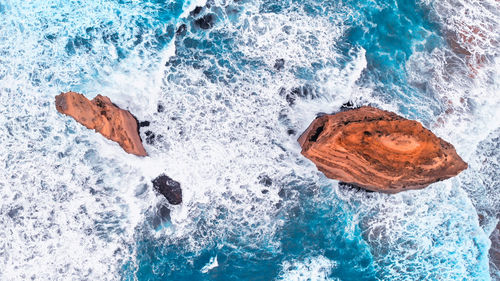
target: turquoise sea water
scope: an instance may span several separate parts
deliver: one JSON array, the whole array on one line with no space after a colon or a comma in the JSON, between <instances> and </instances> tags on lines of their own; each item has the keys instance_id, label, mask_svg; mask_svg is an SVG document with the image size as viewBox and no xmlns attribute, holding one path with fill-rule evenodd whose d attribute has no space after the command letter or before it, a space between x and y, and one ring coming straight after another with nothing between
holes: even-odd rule
<instances>
[{"instance_id":1,"label":"turquoise sea water","mask_svg":"<svg viewBox=\"0 0 500 281\"><path fill-rule=\"evenodd\" d=\"M356 0L336 1L112 1L49 1L0 1L0 92L2 161L0 225L1 280L43 279L140 280L487 280L498 278L498 270L489 262L490 234L496 223L498 197L493 193L498 182L482 180L498 175L497 154L484 161L482 151L490 151L496 143L486 141L498 132L498 62L494 45L482 44L498 39L494 29L487 29L470 48L485 58L485 63L472 72L467 55L452 46L460 43L461 27L497 25L498 19L493 2L475 6L467 1ZM311 162L301 156L296 140L318 113L338 111L347 101L359 105L371 104L419 121L453 144L470 166L468 171L453 179L437 183L424 190L391 195L371 193L344 187L320 174ZM52 100L60 91L76 90L92 97L100 92L152 125L140 129L149 157L144 159L124 154L119 147L56 112ZM184 201L181 206L172 206L152 190L151 179L164 172L182 184ZM461 21L464 9L472 17ZM478 214L488 217L480 223Z\"/></svg>"}]
</instances>

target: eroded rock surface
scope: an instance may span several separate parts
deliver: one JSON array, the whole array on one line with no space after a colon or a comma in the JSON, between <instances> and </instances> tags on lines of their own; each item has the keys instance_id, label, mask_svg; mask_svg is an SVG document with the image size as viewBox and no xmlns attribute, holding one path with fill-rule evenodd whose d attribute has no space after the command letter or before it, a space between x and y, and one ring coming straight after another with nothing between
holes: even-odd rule
<instances>
[{"instance_id":1,"label":"eroded rock surface","mask_svg":"<svg viewBox=\"0 0 500 281\"><path fill-rule=\"evenodd\" d=\"M467 164L457 155L453 145L436 136L416 121L406 119L390 112L366 106L360 108L338 113L333 115L324 115L314 120L307 130L302 134L298 140L302 148L302 154L315 163L319 170L324 173L327 177L362 187L369 190L390 193L394 193L410 189L418 189L423 188L434 182L446 179L456 175L467 168Z\"/></svg>"},{"instance_id":2,"label":"eroded rock surface","mask_svg":"<svg viewBox=\"0 0 500 281\"><path fill-rule=\"evenodd\" d=\"M142 144L139 134L138 127L138 123L135 117L129 112L120 108L113 104L109 98L98 94L93 100L88 100L84 95L73 92L62 93L55 98L56 108L59 112L72 117L77 121L89 129L93 129L105 137L118 143L126 152L140 156L148 156Z\"/></svg>"}]
</instances>

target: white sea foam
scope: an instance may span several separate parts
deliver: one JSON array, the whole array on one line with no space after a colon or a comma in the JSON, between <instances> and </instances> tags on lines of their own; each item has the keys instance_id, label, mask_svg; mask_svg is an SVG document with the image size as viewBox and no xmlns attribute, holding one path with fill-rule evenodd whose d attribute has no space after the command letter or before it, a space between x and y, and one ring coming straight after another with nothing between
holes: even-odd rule
<instances>
[{"instance_id":1,"label":"white sea foam","mask_svg":"<svg viewBox=\"0 0 500 281\"><path fill-rule=\"evenodd\" d=\"M161 243L173 243L180 238L187 240L191 251L198 251L225 237L236 236L245 237L250 247L261 247L264 240L277 250L281 246L272 237L284 221L276 218L276 204L283 200L278 192L293 180L300 185L307 181L326 182L336 188L335 181L326 180L311 163L302 157L296 139L318 112L332 112L349 99L363 105L368 101L387 109L397 109L373 96L372 90L356 83L366 65L363 49L353 50L354 61L341 68L336 61L340 55L334 43L346 30L340 14L331 14L328 18L308 16L292 7L281 14L259 12L259 4L246 2L237 20L222 18L211 32L227 31L237 43L232 45L249 61L265 64L258 67L232 65L205 54L205 68L199 69L186 64L165 70L164 63L175 51L172 44L159 56L144 43L154 41L155 33L149 29L140 31L127 25L142 14L154 14L154 7L132 2L125 9L112 2L60 5L55 1L11 3L6 4L0 28L0 45L0 121L6 128L0 132L2 174L0 185L2 200L0 211L0 276L1 280L38 279L118 279L122 260L133 258L135 227L144 227L146 209L165 200L151 191L150 180L164 172L183 185L183 205L172 207L172 226L149 232ZM484 270L488 240L478 224L475 210L462 186L473 174L465 173L457 178L436 184L423 191L413 191L394 196L336 191L356 212L348 228L361 224L380 270L396 280L429 272L429 278L489 278L473 275ZM498 82L498 62L487 62L471 81L466 72L447 79L446 50L437 50L430 58L416 53L409 63L410 77L430 79L438 105L446 105L444 96L453 100L455 110L434 127L439 135L452 142L474 167L473 149L478 142L497 127L498 85L487 82L492 73ZM164 137L152 145L145 145L151 157L139 158L123 153L120 147L57 113L52 104L55 93L71 89L84 91L89 97L103 92L120 106L130 109L140 120L151 120L150 130ZM283 278L325 279L336 265L334 261L319 257L283 262ZM71 35L86 34L85 27L102 27L100 32L112 36L117 31L119 44L111 44L99 36L92 37L92 51L76 48L74 56L67 56L65 48ZM280 94L281 88L287 92L311 82L311 96L297 99L292 108ZM457 110L460 97L471 98L476 106L474 111ZM302 78L301 69L309 69L313 61L323 65L310 79ZM416 70L430 60L436 74L431 78ZM221 72L215 81L204 72L212 64ZM119 46L129 46L127 56L118 62ZM141 32L144 41L133 48L131 38ZM270 187L258 182L261 175L268 175L273 182ZM281 58L285 61L284 70L273 70L275 60ZM155 112L158 101L166 108L164 113ZM191 35L194 39L203 40L207 34ZM37 18L37 22L27 22L22 18ZM287 129L294 129L296 134L288 135ZM229 5L216 1L215 6ZM436 9L437 16L446 13Z\"/></svg>"},{"instance_id":2,"label":"white sea foam","mask_svg":"<svg viewBox=\"0 0 500 281\"><path fill-rule=\"evenodd\" d=\"M225 89L207 80L204 74L188 68L180 70L187 78L176 85L165 80L161 95L168 116L160 117L155 112L161 85L155 75L159 59L141 43L118 62L120 46L128 43L135 30L127 30L126 24L145 11L138 6L127 7L118 18L112 2L106 2L94 7L91 3L76 10L72 5L57 6L52 2L36 3L26 2L22 4L8 3L1 37L13 39L1 41L3 54L10 59L1 61L7 70L2 72L1 118L7 129L1 136L2 145L9 150L2 157L6 181L2 181L2 214L10 214L2 217L2 279L55 279L61 276L106 280L117 278L122 260L131 253L126 249L133 242L134 227L144 221L144 211L161 199L145 186L156 175L165 172L182 183L185 204L173 208L172 222L174 226L159 231L156 235L171 234L171 239L191 234L200 213L213 222L220 211L212 206L229 208L235 229L242 225L255 223L255 231L263 236L273 234L269 216L278 198L279 185L270 187L270 193L265 200L257 177L265 172L278 182L290 172L276 164L288 157L283 149L272 143L280 139L291 147L296 147L295 137L288 137L277 119L277 113L286 106L284 100L276 97L278 86L268 89L269 81L274 80L271 73L264 73L264 78L256 87L243 83ZM165 141L155 146L146 146L152 157L141 159L123 153L119 146L82 127L72 120L57 114L52 105L54 94L70 89L85 92L89 98L103 92L120 106L129 109L141 119L152 120L151 130L164 136ZM73 56L67 56L65 48L73 35L87 36L85 28L101 28L101 24L111 24L98 31L112 36L117 29L118 45L110 44L98 36L91 37L91 52L76 46ZM288 36L290 52L301 51L301 56L287 58L287 65L306 64L305 42L294 46L298 29L294 28L295 33ZM321 35L337 29L324 22L308 29L307 33L320 39ZM283 20L293 25L293 20L277 15L266 15L264 19L279 26ZM209 225L206 241L192 241L202 244L219 234L222 226ZM154 41L153 32L145 29L143 42ZM37 18L41 23L32 22L23 27L22 17ZM216 100L214 94L223 91L226 100ZM171 46L162 58L167 59L173 52ZM40 29L44 22L51 27L49 31ZM286 75L280 81L294 80ZM258 91L261 97L248 91Z\"/></svg>"},{"instance_id":3,"label":"white sea foam","mask_svg":"<svg viewBox=\"0 0 500 281\"><path fill-rule=\"evenodd\" d=\"M235 44L248 60L263 61L269 68L231 70L208 54L204 63L217 65L223 79L214 83L201 71L186 65L178 68L165 79L162 100L166 105L166 116L158 123L171 125L168 133L164 128L154 127L164 135L168 150L163 156L165 170L185 184L184 189L189 198L183 206L174 210L173 217L177 232L168 234L175 239L196 233L199 227L199 218L202 213L209 227L203 229L203 240L191 240L191 249L200 250L217 237L245 229L245 235L259 234L255 240L268 240L281 222L273 220L274 204L279 201L279 186L270 186L269 196L263 196L257 192L263 188L256 180L260 174L272 175L274 181L280 183L300 177L317 181L321 178L311 163L301 159L295 137L287 137L284 132L289 127L301 132L319 112L332 112L348 100L374 103L386 109L396 110L395 106L376 99L370 89L360 87L356 82L366 65L364 50L353 50L357 59L339 70L335 63L339 55L332 43L345 30L341 23L320 18L312 19L294 11L282 14L257 13L258 6L247 6L239 21L215 26L232 32L232 39L242 44ZM430 276L452 278L460 276L476 277L486 272L488 239L478 226L476 214L466 193L462 192L460 178L433 185L426 190L389 197L385 195L373 195L370 200L366 195L350 194L344 199L351 201L359 195L363 200L356 201L361 207L352 206L355 213L351 227L361 223L367 241L374 249L375 261L384 275L396 280L406 278L422 278L428 271ZM311 90L313 95L298 100L290 109L278 92L283 88L288 91L305 83L296 70L307 66L319 58L325 68L314 74L313 81L321 86ZM220 213L220 208L225 208L228 225L219 225L216 218ZM285 60L285 72L273 71L274 62L280 58ZM439 135L455 144L451 130L438 131ZM296 271L309 277L305 267ZM312 41L317 41L314 49L307 48ZM417 53L410 64L419 57ZM203 40L204 34L195 39ZM181 212L183 219L176 219ZM245 225L255 226L249 229Z\"/></svg>"},{"instance_id":4,"label":"white sea foam","mask_svg":"<svg viewBox=\"0 0 500 281\"><path fill-rule=\"evenodd\" d=\"M282 280L298 281L303 280L317 281L326 280L341 280L329 278L332 268L336 267L336 262L328 259L322 256L316 256L318 257L307 258L303 261L287 261L282 264L282 271L281 275L279 279Z\"/></svg>"},{"instance_id":5,"label":"white sea foam","mask_svg":"<svg viewBox=\"0 0 500 281\"><path fill-rule=\"evenodd\" d=\"M146 183L141 174L133 174L134 168L126 163L138 161L132 156L125 156L121 159L108 156L124 153L119 146L84 128L72 120L57 113L53 105L53 97L61 91L71 90L82 91L90 97L107 89L114 79L123 81L109 95L125 108L139 105L131 92L144 85L139 93L147 99L145 92L151 70L157 63L157 55L147 45L157 42L152 25L142 30L134 22L144 16L154 18L157 8L146 3L133 3L119 4L112 1L88 2L73 1L65 3L58 1L9 1L1 3L0 42L0 113L0 119L5 129L0 134L0 142L3 148L0 158L3 165L0 175L1 205L0 214L0 280L41 280L68 279L115 280L119 278L121 265L133 241L134 227L144 220L144 210L150 203L148 198L153 194L149 188L140 193ZM133 68L142 76L123 75ZM134 36L141 36L142 41L136 45L132 43ZM125 58L120 58L119 48L126 50ZM72 48L74 54L69 56L66 51Z\"/></svg>"},{"instance_id":6,"label":"white sea foam","mask_svg":"<svg viewBox=\"0 0 500 281\"><path fill-rule=\"evenodd\" d=\"M475 280L490 280L487 274L487 251L491 243L486 239L490 231L485 232L478 225L476 207L480 209L497 210L499 202L495 193L487 192L489 187L477 179L483 175L495 174L495 161L481 161L482 149L476 149L479 143L484 140L500 127L499 115L500 99L499 84L498 33L494 31L498 25L498 2L492 1L438 1L431 4L423 2L431 8L431 16L440 23L444 33L450 38L448 42L453 48L437 48L430 54L416 52L411 56L407 66L410 82L415 85L425 84L434 96L432 101L418 110L429 112L430 119L420 120L429 126L435 133L453 144L459 153L469 164L469 169L453 179L438 183L423 191L418 192L418 200L409 197L414 191L384 199L373 209L380 210L373 214L366 226L368 236L375 251L388 247L380 242L392 244L391 251L378 254L391 265L383 270L391 271L390 275L402 279L409 278L413 273L422 271L433 272L429 268L440 268L440 275L435 278L447 280L466 277ZM469 42L459 35L465 32L474 39ZM451 263L443 259L443 254L456 258ZM467 51L464 52L453 46L456 42ZM395 261L398 255L406 258L400 262ZM482 58L478 64L473 63L480 57ZM424 256L434 258L425 260ZM396 204L393 200L401 201Z\"/></svg>"},{"instance_id":7,"label":"white sea foam","mask_svg":"<svg viewBox=\"0 0 500 281\"><path fill-rule=\"evenodd\" d=\"M413 280L421 278L447 280L452 280L466 276L471 279L488 280L487 255L488 241L478 224L475 210L465 192L456 186L460 183L456 181L448 181L435 184L422 191L411 191L391 196L382 194L377 194L370 197L363 196L357 199L351 194L347 197L340 195L345 198L358 208L360 212L359 221L364 237L369 244L378 268L378 274L392 280Z\"/></svg>"},{"instance_id":8,"label":"white sea foam","mask_svg":"<svg viewBox=\"0 0 500 281\"><path fill-rule=\"evenodd\" d=\"M331 44L342 34L342 27L326 20L319 20L295 13L284 15L271 13L258 14L258 6L248 4L245 8L245 13L238 22L226 21L224 25L216 25L214 33L221 29L230 34L235 41L233 53L241 52L246 61L266 62L267 67L250 70L248 66L232 71L220 65L217 69L225 81L212 82L203 72L185 63L175 68L175 72L166 72L161 101L165 108L165 113L161 115L156 114L146 117L156 120L152 127L155 132L164 136L163 150L154 151L163 162L162 167L171 176L183 184L184 205L173 210L172 219L177 230L170 238L199 232L199 218L203 217L208 226L204 230L204 239L192 240L192 249L200 250L213 240L244 230L248 231L247 235L256 239L253 243L267 241L272 244L277 242L270 239L280 222L274 218L276 211L275 204L280 201L278 193L292 172L298 175L314 173L312 164L307 171L296 163L302 161L296 140L297 135L290 136L286 134L287 127L296 129L294 124L284 124L279 115L284 109L292 121L296 120L284 97L280 95L280 89L285 88L288 92L293 87L303 86L304 81L298 78L289 70L309 66L311 62L321 56L324 62L334 63L337 56ZM285 59L285 70L280 72L273 69L275 59ZM258 180L264 174L272 179L274 185L267 187L262 185ZM214 56L208 55L201 63L221 64ZM315 112L308 112L309 120L298 120L302 126L313 118ZM224 224L215 219L221 215L221 209L226 217ZM317 42L315 49L308 49L310 43L307 39ZM201 34L194 40L203 40L206 35ZM264 189L268 190L267 194L261 193Z\"/></svg>"}]
</instances>

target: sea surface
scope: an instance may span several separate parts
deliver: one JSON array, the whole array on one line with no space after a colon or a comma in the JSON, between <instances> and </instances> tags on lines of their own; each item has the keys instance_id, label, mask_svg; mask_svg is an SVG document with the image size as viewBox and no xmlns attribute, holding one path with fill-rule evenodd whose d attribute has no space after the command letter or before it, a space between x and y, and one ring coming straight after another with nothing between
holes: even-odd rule
<instances>
[{"instance_id":1,"label":"sea surface","mask_svg":"<svg viewBox=\"0 0 500 281\"><path fill-rule=\"evenodd\" d=\"M0 0L0 280L481 280L500 280L500 272L493 258L500 259L500 231L496 229L500 216L500 2L495 0L252 0L141 0ZM337 113L342 105L349 102L356 106L372 105L416 120L452 144L470 167L457 177L430 185L427 189L388 195L347 188L323 176L310 161L301 155L297 139L318 113ZM100 93L150 125L139 130L149 156L142 158L127 154L117 145L56 111L53 97L69 90L80 92L91 98ZM182 184L183 204L174 207L153 190L151 180L163 172Z\"/></svg>"}]
</instances>

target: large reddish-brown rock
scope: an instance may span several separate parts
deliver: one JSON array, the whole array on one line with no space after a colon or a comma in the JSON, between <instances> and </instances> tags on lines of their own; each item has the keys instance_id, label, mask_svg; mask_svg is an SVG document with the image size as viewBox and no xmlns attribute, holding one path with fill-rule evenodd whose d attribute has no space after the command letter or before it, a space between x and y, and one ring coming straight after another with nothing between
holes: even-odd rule
<instances>
[{"instance_id":1,"label":"large reddish-brown rock","mask_svg":"<svg viewBox=\"0 0 500 281\"><path fill-rule=\"evenodd\" d=\"M333 115L325 115L315 119L298 140L302 148L302 154L315 163L319 170L324 173L327 177L358 186L369 190L390 193L394 193L410 189L418 189L423 188L432 183L452 177L467 168L467 164L459 157L451 144L436 136L416 121L406 119L390 112L371 107L365 106L360 108L338 113Z\"/></svg>"},{"instance_id":2,"label":"large reddish-brown rock","mask_svg":"<svg viewBox=\"0 0 500 281\"><path fill-rule=\"evenodd\" d=\"M92 101L88 100L84 95L73 92L66 93L62 93L55 98L56 108L59 112L70 116L89 129L93 129L101 134L105 137L118 143L126 152L140 156L148 156L142 144L139 134L137 121L135 117L129 112L120 108L113 104L109 98L98 94Z\"/></svg>"}]
</instances>

